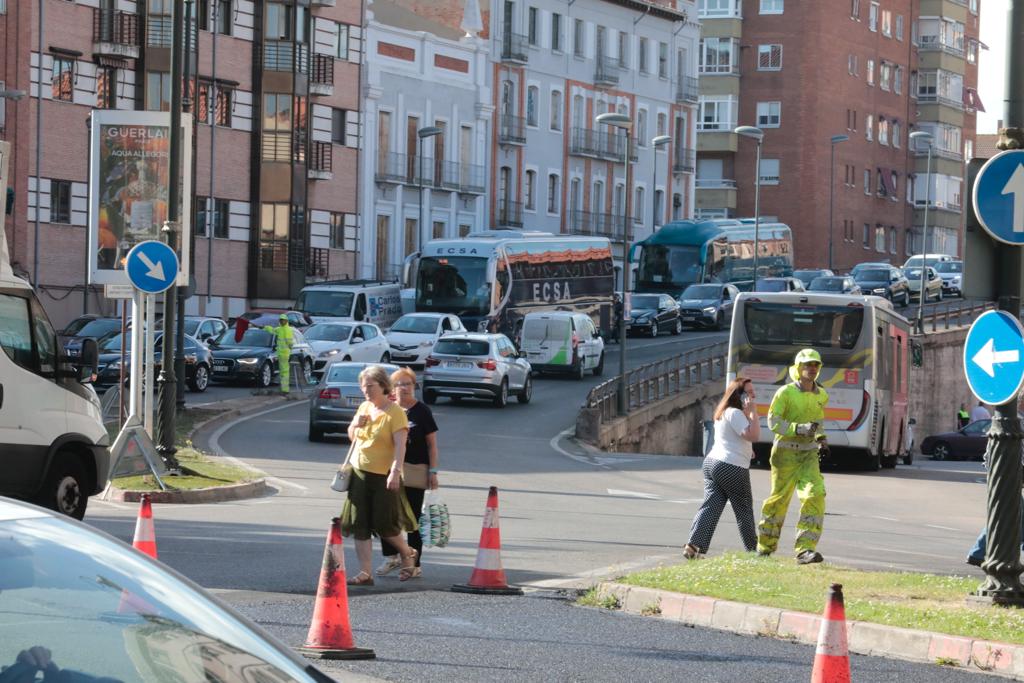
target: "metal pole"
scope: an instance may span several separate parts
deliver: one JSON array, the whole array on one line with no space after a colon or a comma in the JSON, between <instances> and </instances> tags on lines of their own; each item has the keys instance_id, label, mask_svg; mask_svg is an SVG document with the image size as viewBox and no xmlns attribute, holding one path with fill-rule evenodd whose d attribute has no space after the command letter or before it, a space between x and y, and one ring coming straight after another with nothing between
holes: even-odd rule
<instances>
[{"instance_id":1,"label":"metal pole","mask_svg":"<svg viewBox=\"0 0 1024 683\"><path fill-rule=\"evenodd\" d=\"M36 194L33 244L33 262L32 283L34 287L39 288L39 248L41 203L40 199L42 190L41 186L43 175L41 165L42 135L42 87L43 57L45 53L43 43L44 9L44 0L38 0L37 6L38 10L37 45L38 51L37 76L36 121L35 141L36 147L35 159L36 171ZM17 234L15 229L11 234Z\"/></svg>"},{"instance_id":2,"label":"metal pole","mask_svg":"<svg viewBox=\"0 0 1024 683\"><path fill-rule=\"evenodd\" d=\"M622 286L623 316L627 314L626 305L626 294L629 289L630 266L629 259L629 226L631 205L630 201L632 174L630 161L631 155L631 129L625 129L625 156L624 160L626 183L625 214L623 223L622 250ZM628 414L627 376L626 326L624 320L619 320L619 335L620 369L618 397L617 406L619 415L624 416Z\"/></svg>"},{"instance_id":3,"label":"metal pole","mask_svg":"<svg viewBox=\"0 0 1024 683\"><path fill-rule=\"evenodd\" d=\"M119 428L123 427L126 416L125 413L125 380L127 356L126 352L128 337L127 312L127 301L123 299L120 300L121 308L121 348L119 370L118 388L119 406L118 418Z\"/></svg>"},{"instance_id":4,"label":"metal pole","mask_svg":"<svg viewBox=\"0 0 1024 683\"><path fill-rule=\"evenodd\" d=\"M153 400L154 396L153 383L155 363L155 340L156 303L155 295L146 294L144 298L145 304L145 341L144 346L145 352L143 364L143 377L140 383L143 394L143 420L144 428L151 438L153 437L154 407ZM166 356L162 356L162 365L166 360Z\"/></svg>"},{"instance_id":5,"label":"metal pole","mask_svg":"<svg viewBox=\"0 0 1024 683\"><path fill-rule=\"evenodd\" d=\"M922 254L921 275L920 280L919 303L917 318L917 330L919 334L924 334L924 326L923 322L925 297L925 280L927 265L926 255L928 252L928 213L931 196L931 181L930 177L931 163L932 141L929 140L927 161L926 168L926 202L924 212L924 224L922 232L923 237Z\"/></svg>"},{"instance_id":6,"label":"metal pole","mask_svg":"<svg viewBox=\"0 0 1024 683\"><path fill-rule=\"evenodd\" d=\"M754 226L755 230L754 241L753 274L753 283L756 287L756 282L758 275L759 235L759 200L760 178L760 167L762 139L758 139L757 142L755 172L755 205Z\"/></svg>"},{"instance_id":7,"label":"metal pole","mask_svg":"<svg viewBox=\"0 0 1024 683\"><path fill-rule=\"evenodd\" d=\"M131 347L130 370L128 379L129 399L129 417L139 418L141 410L141 394L140 390L142 374L142 362L143 352L142 345L143 311L143 295L137 290L133 292L131 317L132 321L130 333ZM122 346L125 341L122 337Z\"/></svg>"},{"instance_id":8,"label":"metal pole","mask_svg":"<svg viewBox=\"0 0 1024 683\"><path fill-rule=\"evenodd\" d=\"M421 135L418 140L419 144L419 157L418 161L419 175L419 186L418 199L419 203L418 212L419 216L417 230L417 252L422 252L423 209L423 196L424 192L423 171L423 149L424 139Z\"/></svg>"},{"instance_id":9,"label":"metal pole","mask_svg":"<svg viewBox=\"0 0 1024 683\"><path fill-rule=\"evenodd\" d=\"M834 166L835 142L831 142L830 166L829 189L829 222L828 245L828 266L829 270L833 270L833 244L834 222Z\"/></svg>"},{"instance_id":10,"label":"metal pole","mask_svg":"<svg viewBox=\"0 0 1024 683\"><path fill-rule=\"evenodd\" d=\"M176 410L185 410L185 359L184 355L185 317L185 298L182 293L176 291L176 306L177 324L174 348L176 353L173 358L175 375L179 380L176 386ZM185 11L184 15L186 38L183 59L183 83L187 82L191 86L195 81L190 78L191 71L190 67L192 42L192 18L193 0L185 0ZM189 87L185 87L182 102L182 111L189 113L193 113L192 99ZM189 291L189 296L195 294ZM214 127L211 120L211 129ZM191 168L187 170L191 174ZM191 276L189 280L191 286Z\"/></svg>"},{"instance_id":11,"label":"metal pole","mask_svg":"<svg viewBox=\"0 0 1024 683\"><path fill-rule=\"evenodd\" d=\"M658 145L652 145L653 170L653 174L651 190L652 204L652 212L651 235L655 232L658 224L657 219L657 157Z\"/></svg>"},{"instance_id":12,"label":"metal pole","mask_svg":"<svg viewBox=\"0 0 1024 683\"><path fill-rule=\"evenodd\" d=\"M168 207L168 220L163 228L168 246L177 251L177 238L180 216L182 165L181 116L182 106L184 27L184 0L174 0L173 11L171 81L170 142ZM159 387L159 419L156 425L157 450L170 472L180 472L180 466L175 456L176 385L177 381L173 362L163 362L157 383ZM164 311L163 316L164 334L163 355L165 359L174 357L176 326L176 308L177 288L176 282L164 293Z\"/></svg>"}]
</instances>

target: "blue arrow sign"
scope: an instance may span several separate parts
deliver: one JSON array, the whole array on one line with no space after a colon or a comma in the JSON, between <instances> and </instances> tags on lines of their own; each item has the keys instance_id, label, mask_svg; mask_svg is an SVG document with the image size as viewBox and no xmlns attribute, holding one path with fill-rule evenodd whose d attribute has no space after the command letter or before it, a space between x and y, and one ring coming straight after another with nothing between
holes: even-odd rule
<instances>
[{"instance_id":1,"label":"blue arrow sign","mask_svg":"<svg viewBox=\"0 0 1024 683\"><path fill-rule=\"evenodd\" d=\"M177 255L168 245L158 241L148 240L136 244L130 251L127 256L125 268L130 282L139 291L149 294L156 294L167 290L174 282L178 274L179 262Z\"/></svg>"},{"instance_id":2,"label":"blue arrow sign","mask_svg":"<svg viewBox=\"0 0 1024 683\"><path fill-rule=\"evenodd\" d=\"M1024 384L1024 328L1016 317L1004 311L988 311L980 316L970 328L964 346L964 367L967 380L972 392L979 400L992 405L1000 405L1015 398Z\"/></svg>"},{"instance_id":3,"label":"blue arrow sign","mask_svg":"<svg viewBox=\"0 0 1024 683\"><path fill-rule=\"evenodd\" d=\"M980 223L994 239L1009 244L1018 246L1024 244L1024 150L1010 150L998 154L987 161L979 171L974 184L972 201Z\"/></svg>"}]
</instances>

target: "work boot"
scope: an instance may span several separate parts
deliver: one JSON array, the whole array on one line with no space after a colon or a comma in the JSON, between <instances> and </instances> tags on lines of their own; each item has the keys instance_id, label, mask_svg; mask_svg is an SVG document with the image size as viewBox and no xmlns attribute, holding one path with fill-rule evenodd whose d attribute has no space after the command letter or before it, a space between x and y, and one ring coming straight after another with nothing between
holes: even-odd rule
<instances>
[{"instance_id":1,"label":"work boot","mask_svg":"<svg viewBox=\"0 0 1024 683\"><path fill-rule=\"evenodd\" d=\"M772 551L760 549L758 549L757 552L757 556L762 557L769 557L772 553Z\"/></svg>"},{"instance_id":2,"label":"work boot","mask_svg":"<svg viewBox=\"0 0 1024 683\"><path fill-rule=\"evenodd\" d=\"M797 563L803 565L815 563L819 563L823 561L823 556L816 551L807 549L799 553L796 558Z\"/></svg>"}]
</instances>

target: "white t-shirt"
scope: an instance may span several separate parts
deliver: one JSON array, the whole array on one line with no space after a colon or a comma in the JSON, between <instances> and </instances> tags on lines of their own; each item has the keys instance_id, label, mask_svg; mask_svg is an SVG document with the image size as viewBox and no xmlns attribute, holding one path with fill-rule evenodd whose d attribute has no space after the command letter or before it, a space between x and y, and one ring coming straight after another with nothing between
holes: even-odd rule
<instances>
[{"instance_id":1,"label":"white t-shirt","mask_svg":"<svg viewBox=\"0 0 1024 683\"><path fill-rule=\"evenodd\" d=\"M746 430L750 423L742 411L730 406L714 424L714 442L706 457L720 460L727 463L749 469L753 452L752 443L742 438L741 433Z\"/></svg>"},{"instance_id":2,"label":"white t-shirt","mask_svg":"<svg viewBox=\"0 0 1024 683\"><path fill-rule=\"evenodd\" d=\"M970 420L973 422L978 420L989 419L991 415L985 406L977 405L972 408L970 415Z\"/></svg>"}]
</instances>

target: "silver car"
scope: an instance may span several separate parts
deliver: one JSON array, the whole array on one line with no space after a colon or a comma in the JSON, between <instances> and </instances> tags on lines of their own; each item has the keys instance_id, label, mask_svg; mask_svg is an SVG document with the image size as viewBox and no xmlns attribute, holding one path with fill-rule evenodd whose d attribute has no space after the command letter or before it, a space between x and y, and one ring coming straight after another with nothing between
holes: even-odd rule
<instances>
[{"instance_id":1,"label":"silver car","mask_svg":"<svg viewBox=\"0 0 1024 683\"><path fill-rule=\"evenodd\" d=\"M313 442L322 442L326 433L345 433L364 397L359 385L358 375L363 369L371 365L380 365L390 374L399 368L389 364L343 361L335 361L326 367L323 378L317 386L317 392L309 402L309 416L308 439Z\"/></svg>"},{"instance_id":2,"label":"silver car","mask_svg":"<svg viewBox=\"0 0 1024 683\"><path fill-rule=\"evenodd\" d=\"M520 403L528 404L532 396L531 365L504 334L460 333L446 336L436 342L430 355L426 358L423 379L423 401L428 404L434 404L438 396L447 396L456 402L463 398L491 399L495 407L503 407L508 403L509 395L514 394Z\"/></svg>"}]
</instances>

